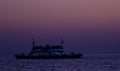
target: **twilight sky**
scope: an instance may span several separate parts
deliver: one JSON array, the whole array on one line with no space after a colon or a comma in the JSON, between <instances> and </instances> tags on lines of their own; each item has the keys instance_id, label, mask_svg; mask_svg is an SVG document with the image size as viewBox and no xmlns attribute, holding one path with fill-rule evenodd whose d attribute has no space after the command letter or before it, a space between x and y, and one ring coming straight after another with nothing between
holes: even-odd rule
<instances>
[{"instance_id":1,"label":"twilight sky","mask_svg":"<svg viewBox=\"0 0 120 71\"><path fill-rule=\"evenodd\" d=\"M64 38L64 42L65 40L64 47L65 51L72 52L72 51L76 52L89 53L120 53L120 0L0 0L0 55L4 54L5 55L13 54L19 52L23 52L27 51L31 49L31 38L35 38L37 43L40 44L47 44L45 43L54 44L59 44L62 35Z\"/></svg>"}]
</instances>

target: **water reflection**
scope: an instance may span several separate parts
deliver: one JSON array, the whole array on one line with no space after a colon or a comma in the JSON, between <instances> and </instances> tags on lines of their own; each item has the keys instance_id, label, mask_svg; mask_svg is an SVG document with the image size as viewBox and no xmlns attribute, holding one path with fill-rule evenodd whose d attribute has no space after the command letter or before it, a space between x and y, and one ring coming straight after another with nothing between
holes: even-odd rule
<instances>
[{"instance_id":1,"label":"water reflection","mask_svg":"<svg viewBox=\"0 0 120 71\"><path fill-rule=\"evenodd\" d=\"M40 60L24 60L8 59L1 59L0 62L0 71L120 71L120 59L56 59Z\"/></svg>"}]
</instances>

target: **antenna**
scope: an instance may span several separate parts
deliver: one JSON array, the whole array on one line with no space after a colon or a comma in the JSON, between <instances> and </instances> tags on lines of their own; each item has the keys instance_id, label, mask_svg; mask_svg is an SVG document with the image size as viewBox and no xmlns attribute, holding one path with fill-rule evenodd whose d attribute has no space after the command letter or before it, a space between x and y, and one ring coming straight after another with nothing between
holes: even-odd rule
<instances>
[{"instance_id":1,"label":"antenna","mask_svg":"<svg viewBox=\"0 0 120 71\"><path fill-rule=\"evenodd\" d=\"M32 45L35 46L35 42L33 37L32 40Z\"/></svg>"},{"instance_id":2,"label":"antenna","mask_svg":"<svg viewBox=\"0 0 120 71\"><path fill-rule=\"evenodd\" d=\"M63 46L64 41L62 36L61 38L61 45Z\"/></svg>"}]
</instances>

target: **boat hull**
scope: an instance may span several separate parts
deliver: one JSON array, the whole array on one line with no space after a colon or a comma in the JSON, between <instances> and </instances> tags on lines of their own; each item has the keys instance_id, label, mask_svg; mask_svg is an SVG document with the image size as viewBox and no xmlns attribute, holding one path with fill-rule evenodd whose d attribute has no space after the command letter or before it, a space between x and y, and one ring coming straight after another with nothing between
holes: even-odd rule
<instances>
[{"instance_id":1,"label":"boat hull","mask_svg":"<svg viewBox=\"0 0 120 71\"><path fill-rule=\"evenodd\" d=\"M16 59L70 59L81 58L83 56L81 55L70 55L58 56L27 56L23 55L25 56L21 55L15 55Z\"/></svg>"}]
</instances>

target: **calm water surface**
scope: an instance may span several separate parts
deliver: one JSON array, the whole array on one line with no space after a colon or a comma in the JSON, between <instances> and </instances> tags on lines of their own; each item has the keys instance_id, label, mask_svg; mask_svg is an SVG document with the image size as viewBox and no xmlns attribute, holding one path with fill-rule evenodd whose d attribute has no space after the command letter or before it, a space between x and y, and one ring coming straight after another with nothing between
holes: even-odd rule
<instances>
[{"instance_id":1,"label":"calm water surface","mask_svg":"<svg viewBox=\"0 0 120 71\"><path fill-rule=\"evenodd\" d=\"M120 71L120 58L91 58L75 59L55 59L39 60L18 60L14 58L4 58L6 57L0 59L0 71Z\"/></svg>"}]
</instances>

